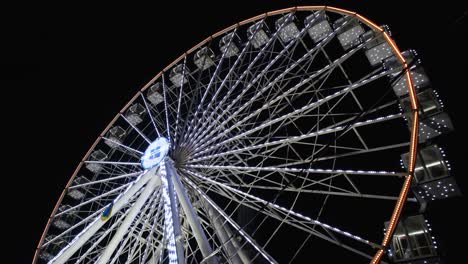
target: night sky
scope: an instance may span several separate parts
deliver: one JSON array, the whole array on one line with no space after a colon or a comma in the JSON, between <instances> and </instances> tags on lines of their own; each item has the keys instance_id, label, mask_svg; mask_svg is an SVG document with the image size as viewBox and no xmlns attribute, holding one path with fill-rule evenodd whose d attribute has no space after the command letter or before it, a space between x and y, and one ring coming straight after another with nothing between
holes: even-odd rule
<instances>
[{"instance_id":1,"label":"night sky","mask_svg":"<svg viewBox=\"0 0 468 264\"><path fill-rule=\"evenodd\" d=\"M30 263L44 226L63 188L77 165L96 138L116 114L134 94L156 74L184 52L213 33L244 19L272 10L299 5L327 4L356 11L380 24L389 25L394 38L402 50L413 48L421 55L423 66L444 102L456 129L445 141L449 159L454 167L453 172L463 192L467 193L466 177L462 170L465 154L461 145L467 133L463 127L466 99L460 92L466 93L466 68L468 40L467 7L459 4L449 6L439 2L427 3L419 7L405 6L406 1L351 1L338 2L300 1L249 1L244 4L220 1L217 5L200 4L188 6L171 1L170 5L129 7L125 5L103 7L87 6L58 6L45 12L37 12L32 6L18 6L3 24L3 54L0 62L5 76L1 78L3 109L3 146L13 142L14 148L7 147L7 172L2 175L8 184L3 186L3 192L9 192L4 213L12 223L6 227L14 232L14 263ZM466 211L466 205L461 197L430 204L428 211L436 235L450 263L464 256L460 233L467 221L460 216L460 211Z\"/></svg>"}]
</instances>

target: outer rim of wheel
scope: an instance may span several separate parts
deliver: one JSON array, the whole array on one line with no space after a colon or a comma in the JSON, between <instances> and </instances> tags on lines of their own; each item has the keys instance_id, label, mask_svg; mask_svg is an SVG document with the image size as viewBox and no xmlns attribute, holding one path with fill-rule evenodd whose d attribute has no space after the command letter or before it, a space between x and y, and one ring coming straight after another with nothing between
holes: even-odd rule
<instances>
[{"instance_id":1,"label":"outer rim of wheel","mask_svg":"<svg viewBox=\"0 0 468 264\"><path fill-rule=\"evenodd\" d=\"M104 135L108 131L118 118L128 108L132 102L163 74L189 54L209 41L237 27L260 19L268 16L281 14L293 11L314 11L323 10L345 15L354 16L372 29L382 33L386 41L391 47L393 52L403 65L407 82L409 95L411 103L412 117L412 123L409 124L410 128L410 140L409 159L407 171L407 175L403 184L381 244L381 248L379 248L370 263L375 264L379 263L387 247L394 232L404 206L414 174L418 141L418 133L419 117L418 100L411 76L410 70L407 62L393 39L384 30L371 20L355 12L349 10L328 6L322 6L299 6L276 10L264 13L242 21L232 25L211 35L200 42L181 55L161 71L139 90L129 101L116 115L100 134L83 157L70 178L62 192L48 220L45 228L42 234L35 252L32 263L37 263L38 253L44 241L45 236L51 224L51 221L63 199L64 195L89 155Z\"/></svg>"}]
</instances>

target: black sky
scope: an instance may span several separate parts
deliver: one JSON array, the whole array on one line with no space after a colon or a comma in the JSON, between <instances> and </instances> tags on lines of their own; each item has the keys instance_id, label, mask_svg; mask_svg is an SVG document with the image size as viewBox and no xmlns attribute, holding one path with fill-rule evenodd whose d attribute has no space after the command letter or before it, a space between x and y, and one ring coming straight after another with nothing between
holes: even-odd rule
<instances>
[{"instance_id":1,"label":"black sky","mask_svg":"<svg viewBox=\"0 0 468 264\"><path fill-rule=\"evenodd\" d=\"M4 145L13 144L5 150L12 160L8 159L5 190L10 191L4 213L11 221L11 231L15 231L14 248L15 263L30 263L36 246L51 211L63 188L84 154L112 118L137 91L157 73L188 49L213 33L244 19L272 10L299 5L327 4L356 11L380 24L388 24L401 50L415 48L421 56L424 67L443 100L457 130L445 141L458 183L466 195L467 191L462 158L466 157L462 143L467 130L460 125L465 121L466 71L468 30L466 18L467 4L424 3L420 6L408 6L406 1L330 1L247 1L243 3L218 1L214 6L197 1L189 6L171 0L159 6L132 6L113 4L107 7L85 6L56 6L44 12L27 5L12 9L13 16L4 17L2 58L0 62L3 69L2 86ZM466 211L466 205L460 197L431 205L429 210L437 234L451 263L463 256L463 248L457 242L467 220L460 216L460 211Z\"/></svg>"}]
</instances>

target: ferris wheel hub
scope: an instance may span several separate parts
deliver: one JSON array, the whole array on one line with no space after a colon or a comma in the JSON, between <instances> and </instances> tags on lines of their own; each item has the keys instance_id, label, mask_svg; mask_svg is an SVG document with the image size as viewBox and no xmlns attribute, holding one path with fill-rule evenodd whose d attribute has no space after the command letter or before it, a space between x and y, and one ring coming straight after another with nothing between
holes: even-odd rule
<instances>
[{"instance_id":1,"label":"ferris wheel hub","mask_svg":"<svg viewBox=\"0 0 468 264\"><path fill-rule=\"evenodd\" d=\"M190 158L193 152L193 149L187 146L179 146L174 149L174 151L171 156L174 158L174 163L175 167L180 167L185 166L185 165Z\"/></svg>"},{"instance_id":2,"label":"ferris wheel hub","mask_svg":"<svg viewBox=\"0 0 468 264\"><path fill-rule=\"evenodd\" d=\"M142 157L141 158L141 166L145 169L150 169L158 165L159 165L160 162L164 160L168 153L170 145L169 141L164 137L159 137L150 144L145 151Z\"/></svg>"}]
</instances>

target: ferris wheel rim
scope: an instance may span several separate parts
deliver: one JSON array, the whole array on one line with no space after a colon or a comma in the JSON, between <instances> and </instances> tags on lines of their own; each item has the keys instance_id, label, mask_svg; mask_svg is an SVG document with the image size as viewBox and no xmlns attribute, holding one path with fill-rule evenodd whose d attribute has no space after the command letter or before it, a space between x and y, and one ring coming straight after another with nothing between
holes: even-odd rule
<instances>
[{"instance_id":1,"label":"ferris wheel rim","mask_svg":"<svg viewBox=\"0 0 468 264\"><path fill-rule=\"evenodd\" d=\"M374 30L381 32L392 49L394 53L406 68L405 73L408 84L413 116L411 125L410 148L410 156L408 169L405 181L403 185L396 205L393 212L390 223L390 230L394 229L394 224L397 222L405 201L414 172L418 138L418 116L419 118L416 92L412 81L410 72L406 61L395 42L383 29L367 18L355 12L339 8L327 6L298 6L294 7L267 12L242 21L225 28L206 38L188 50L172 62L141 88L117 114L109 123L91 146L75 169L56 203L37 246L33 259L33 263L37 262L38 253L43 243L54 216L65 195L67 190L90 154L116 121L132 103L148 89L152 83L153 83L172 67L212 39L217 37L241 25L247 24L269 16L287 13L294 11L313 11L322 10L355 16L362 22ZM386 232L382 244L382 248L386 247L393 231ZM378 250L371 263L378 263L383 253L383 249Z\"/></svg>"}]
</instances>

